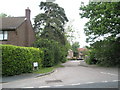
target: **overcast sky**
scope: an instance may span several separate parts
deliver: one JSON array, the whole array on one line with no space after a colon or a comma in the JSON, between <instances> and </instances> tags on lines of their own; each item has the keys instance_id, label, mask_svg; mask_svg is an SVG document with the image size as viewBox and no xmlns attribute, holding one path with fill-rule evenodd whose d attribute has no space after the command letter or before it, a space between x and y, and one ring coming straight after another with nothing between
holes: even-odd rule
<instances>
[{"instance_id":1,"label":"overcast sky","mask_svg":"<svg viewBox=\"0 0 120 90\"><path fill-rule=\"evenodd\" d=\"M86 38L84 32L83 27L84 29L84 25L87 21L87 19L81 19L79 13L80 11L79 10L81 2L82 1L83 1L87 4L89 0L56 0L55 3L59 4L59 6L63 7L65 10L65 12L70 22L71 21L72 21L73 29L75 30L74 34L75 34L76 39L74 39L74 43L76 41L80 42L80 46L82 47L84 46L89 44L86 44L85 39ZM7 13L5 14L10 15L16 17L21 16L25 16L25 10L28 6L30 8L31 12L31 20L33 24L34 17L40 13L39 5L41 1L47 1L45 0L2 0L0 3L0 13Z\"/></svg>"}]
</instances>

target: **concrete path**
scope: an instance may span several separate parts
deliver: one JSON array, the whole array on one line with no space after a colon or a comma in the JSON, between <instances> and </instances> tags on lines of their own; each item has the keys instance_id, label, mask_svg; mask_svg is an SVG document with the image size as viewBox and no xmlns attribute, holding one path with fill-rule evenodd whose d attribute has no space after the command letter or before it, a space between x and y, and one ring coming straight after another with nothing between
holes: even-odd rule
<instances>
[{"instance_id":1,"label":"concrete path","mask_svg":"<svg viewBox=\"0 0 120 90\"><path fill-rule=\"evenodd\" d=\"M83 84L98 83L115 82L119 81L118 80L118 69L116 68L110 68L100 67L93 65L92 66L90 65L85 64L85 62L80 60L80 61L75 60L77 61L71 60L73 61L69 61L63 64L66 67L58 68L56 69L55 72L49 75L44 76L40 77L32 77L28 78L15 81L6 83L3 83L2 86L4 88L45 88L54 87L52 86L57 87L63 86L78 85ZM118 83L116 83L116 88L118 85Z\"/></svg>"}]
</instances>

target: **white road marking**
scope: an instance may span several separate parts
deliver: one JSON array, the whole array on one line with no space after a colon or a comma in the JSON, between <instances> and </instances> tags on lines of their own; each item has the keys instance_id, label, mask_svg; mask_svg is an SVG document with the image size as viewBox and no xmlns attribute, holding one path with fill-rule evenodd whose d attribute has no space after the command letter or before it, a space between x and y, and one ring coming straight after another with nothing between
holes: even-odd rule
<instances>
[{"instance_id":1,"label":"white road marking","mask_svg":"<svg viewBox=\"0 0 120 90\"><path fill-rule=\"evenodd\" d=\"M85 82L88 84L95 83L93 82Z\"/></svg>"},{"instance_id":2,"label":"white road marking","mask_svg":"<svg viewBox=\"0 0 120 90\"><path fill-rule=\"evenodd\" d=\"M117 74L107 73L105 72L101 72L99 73L106 74L114 76L119 76Z\"/></svg>"},{"instance_id":3,"label":"white road marking","mask_svg":"<svg viewBox=\"0 0 120 90\"><path fill-rule=\"evenodd\" d=\"M101 81L107 83L109 81Z\"/></svg>"},{"instance_id":4,"label":"white road marking","mask_svg":"<svg viewBox=\"0 0 120 90\"><path fill-rule=\"evenodd\" d=\"M54 85L54 87L65 86L63 85Z\"/></svg>"},{"instance_id":5,"label":"white road marking","mask_svg":"<svg viewBox=\"0 0 120 90\"><path fill-rule=\"evenodd\" d=\"M77 83L75 84L69 84L72 85L80 85L82 83Z\"/></svg>"},{"instance_id":6,"label":"white road marking","mask_svg":"<svg viewBox=\"0 0 120 90\"><path fill-rule=\"evenodd\" d=\"M107 73L107 74L115 76L119 76L118 75L110 73Z\"/></svg>"},{"instance_id":7,"label":"white road marking","mask_svg":"<svg viewBox=\"0 0 120 90\"><path fill-rule=\"evenodd\" d=\"M39 86L39 88L47 88L52 86Z\"/></svg>"},{"instance_id":8,"label":"white road marking","mask_svg":"<svg viewBox=\"0 0 120 90\"><path fill-rule=\"evenodd\" d=\"M119 81L117 80L113 80L113 82Z\"/></svg>"},{"instance_id":9,"label":"white road marking","mask_svg":"<svg viewBox=\"0 0 120 90\"><path fill-rule=\"evenodd\" d=\"M25 88L35 88L33 87L22 87Z\"/></svg>"}]
</instances>

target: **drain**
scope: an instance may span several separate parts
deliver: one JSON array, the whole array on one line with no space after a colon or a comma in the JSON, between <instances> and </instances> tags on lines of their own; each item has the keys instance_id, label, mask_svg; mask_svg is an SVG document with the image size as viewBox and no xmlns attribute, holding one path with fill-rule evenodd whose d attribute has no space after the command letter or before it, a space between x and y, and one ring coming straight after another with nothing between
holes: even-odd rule
<instances>
[{"instance_id":1,"label":"drain","mask_svg":"<svg viewBox=\"0 0 120 90\"><path fill-rule=\"evenodd\" d=\"M61 80L50 80L46 81L46 83L59 83L63 81Z\"/></svg>"}]
</instances>

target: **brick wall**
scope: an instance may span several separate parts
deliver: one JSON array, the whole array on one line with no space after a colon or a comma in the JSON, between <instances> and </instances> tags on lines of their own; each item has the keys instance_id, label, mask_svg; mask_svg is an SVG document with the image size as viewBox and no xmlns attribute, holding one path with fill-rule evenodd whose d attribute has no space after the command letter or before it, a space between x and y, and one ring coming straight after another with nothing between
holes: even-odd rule
<instances>
[{"instance_id":1,"label":"brick wall","mask_svg":"<svg viewBox=\"0 0 120 90\"><path fill-rule=\"evenodd\" d=\"M9 31L8 34L8 40L6 41L0 41L0 43L4 44L8 44L20 46L32 46L34 41L35 41L35 32L33 30L30 22L26 20L22 25L21 23L21 27L20 25L15 31Z\"/></svg>"}]
</instances>

